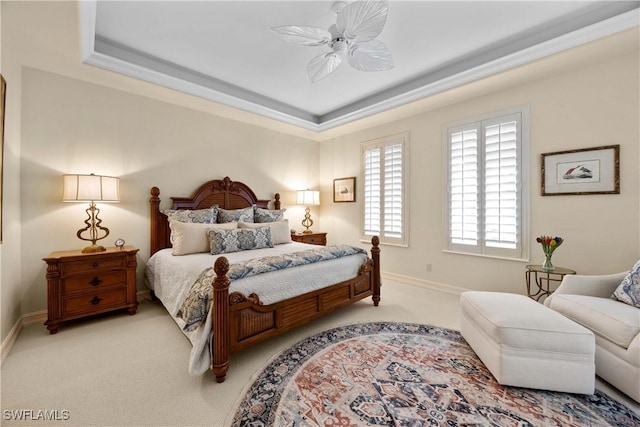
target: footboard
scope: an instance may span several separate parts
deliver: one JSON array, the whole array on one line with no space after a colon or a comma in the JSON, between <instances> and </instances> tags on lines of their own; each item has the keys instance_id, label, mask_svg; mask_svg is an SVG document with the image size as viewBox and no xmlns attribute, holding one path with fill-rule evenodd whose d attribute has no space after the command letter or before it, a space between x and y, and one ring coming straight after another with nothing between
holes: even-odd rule
<instances>
[{"instance_id":1,"label":"footboard","mask_svg":"<svg viewBox=\"0 0 640 427\"><path fill-rule=\"evenodd\" d=\"M374 306L378 306L380 299L380 256L379 240L376 235L372 240L371 257L361 267L357 276L352 279L267 306L263 305L255 294L247 296L236 293L229 294L229 280L227 276L229 265L226 258L219 257L214 266L216 276L213 282L213 353L212 370L216 377L216 382L223 382L229 367L229 360L232 353L241 350L302 325L372 295Z\"/></svg>"}]
</instances>

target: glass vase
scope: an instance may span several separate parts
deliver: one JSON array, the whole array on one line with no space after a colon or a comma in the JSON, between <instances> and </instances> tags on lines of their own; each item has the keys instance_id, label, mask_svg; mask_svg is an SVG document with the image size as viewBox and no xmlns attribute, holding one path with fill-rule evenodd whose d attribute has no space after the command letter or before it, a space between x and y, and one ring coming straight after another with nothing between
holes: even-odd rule
<instances>
[{"instance_id":1,"label":"glass vase","mask_svg":"<svg viewBox=\"0 0 640 427\"><path fill-rule=\"evenodd\" d=\"M550 253L545 253L545 259L543 264L542 265L542 269L545 271L553 271L554 269L554 267L551 260L552 254Z\"/></svg>"}]
</instances>

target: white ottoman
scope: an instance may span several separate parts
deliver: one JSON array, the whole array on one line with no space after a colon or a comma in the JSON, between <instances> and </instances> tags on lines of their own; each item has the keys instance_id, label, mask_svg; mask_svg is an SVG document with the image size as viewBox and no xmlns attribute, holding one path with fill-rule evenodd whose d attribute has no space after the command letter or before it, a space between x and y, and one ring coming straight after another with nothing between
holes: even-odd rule
<instances>
[{"instance_id":1,"label":"white ottoman","mask_svg":"<svg viewBox=\"0 0 640 427\"><path fill-rule=\"evenodd\" d=\"M462 335L500 384L521 387L585 394L593 394L595 385L595 338L592 332L571 320L523 295L492 292L469 291L461 294L460 302L461 314L460 324Z\"/></svg>"}]
</instances>

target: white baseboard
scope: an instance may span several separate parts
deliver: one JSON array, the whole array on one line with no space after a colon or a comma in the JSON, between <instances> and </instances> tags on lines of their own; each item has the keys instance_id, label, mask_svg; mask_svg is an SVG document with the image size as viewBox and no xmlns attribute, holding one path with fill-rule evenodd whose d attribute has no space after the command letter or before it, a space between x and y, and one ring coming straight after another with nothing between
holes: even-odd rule
<instances>
[{"instance_id":1,"label":"white baseboard","mask_svg":"<svg viewBox=\"0 0 640 427\"><path fill-rule=\"evenodd\" d=\"M1 345L0 354L0 365L4 363L5 360L23 328L27 324L35 322L44 322L47 317L47 310L22 315L14 325Z\"/></svg>"},{"instance_id":2,"label":"white baseboard","mask_svg":"<svg viewBox=\"0 0 640 427\"><path fill-rule=\"evenodd\" d=\"M26 325L35 322L45 322L47 318L47 310L43 310L41 311L35 312L22 315L14 325L5 339L0 346L0 367L4 362L23 328ZM137 297L138 301L147 300L151 300L150 291L149 290L137 291Z\"/></svg>"},{"instance_id":3,"label":"white baseboard","mask_svg":"<svg viewBox=\"0 0 640 427\"><path fill-rule=\"evenodd\" d=\"M440 283L423 280L388 272L382 272L381 274L382 278L396 281L401 283L419 287L451 294L459 295L463 292L470 290Z\"/></svg>"}]
</instances>

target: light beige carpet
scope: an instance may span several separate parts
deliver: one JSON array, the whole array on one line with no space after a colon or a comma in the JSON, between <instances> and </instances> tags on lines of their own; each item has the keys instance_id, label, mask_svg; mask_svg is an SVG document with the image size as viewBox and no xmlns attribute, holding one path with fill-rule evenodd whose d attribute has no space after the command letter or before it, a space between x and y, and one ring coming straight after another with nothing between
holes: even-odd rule
<instances>
[{"instance_id":1,"label":"light beige carpet","mask_svg":"<svg viewBox=\"0 0 640 427\"><path fill-rule=\"evenodd\" d=\"M41 323L26 325L1 369L1 385L2 425L115 426L224 426L238 399L255 374L275 355L304 338L333 327L368 321L396 321L424 323L458 330L458 296L447 294L385 280L380 307L374 307L368 299L296 330L233 356L226 381L218 385L210 373L200 376L191 376L187 371L190 344L159 302L144 301L135 316L118 313L63 324L58 334L51 336ZM58 415L58 421L28 420L18 421L11 419L18 415L35 418L44 413Z\"/></svg>"}]
</instances>

